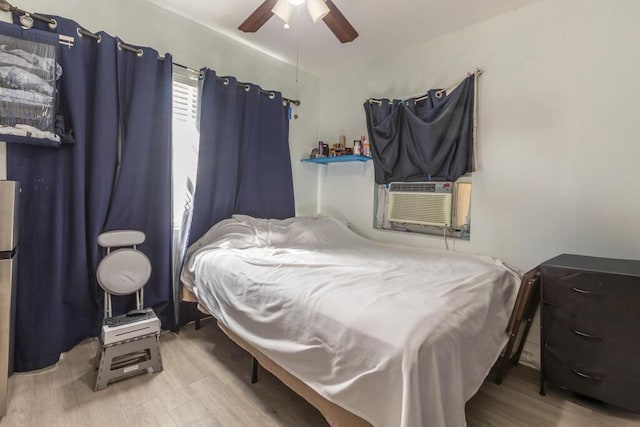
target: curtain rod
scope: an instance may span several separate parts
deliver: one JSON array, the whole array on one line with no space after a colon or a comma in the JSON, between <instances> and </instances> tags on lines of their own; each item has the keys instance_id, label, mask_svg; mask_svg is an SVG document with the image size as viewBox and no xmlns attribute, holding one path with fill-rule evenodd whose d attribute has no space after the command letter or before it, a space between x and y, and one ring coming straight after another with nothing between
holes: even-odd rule
<instances>
[{"instance_id":1,"label":"curtain rod","mask_svg":"<svg viewBox=\"0 0 640 427\"><path fill-rule=\"evenodd\" d=\"M201 71L186 66L175 62L173 64L179 67L200 75ZM297 106L301 105L301 101L287 98L283 97L284 102L293 104ZM238 85L243 87L248 90L250 87L250 83L241 82L237 82ZM263 90L265 89L260 88L260 92L267 95L274 95L274 91ZM224 84L228 84L229 80L227 79L229 78L216 76L217 79L224 82Z\"/></svg>"},{"instance_id":2,"label":"curtain rod","mask_svg":"<svg viewBox=\"0 0 640 427\"><path fill-rule=\"evenodd\" d=\"M57 22L55 19L49 18L23 10L17 7L12 5L6 0L0 0L0 11L18 13L49 24L50 28L53 29L57 28ZM142 49L131 46L121 42L118 42L118 49L125 50L134 53L139 56L143 56L144 52ZM99 43L101 42L101 35L95 34L78 27L77 32L78 36L82 37L84 36L89 37L95 40ZM283 102L292 104L296 106L301 106L301 101L300 100L283 97ZM200 71L174 62L174 65L199 74ZM275 98L275 93L272 91L267 91L261 88L259 92ZM238 82L238 85L243 87L248 90L250 87L249 83ZM216 77L219 79L228 83L228 79L221 77Z\"/></svg>"},{"instance_id":3,"label":"curtain rod","mask_svg":"<svg viewBox=\"0 0 640 427\"><path fill-rule=\"evenodd\" d=\"M53 29L57 28L57 21L54 19L45 17L41 15L29 12L12 5L12 4L5 0L0 0L0 11L9 12L13 12L18 13L49 24L50 28Z\"/></svg>"},{"instance_id":4,"label":"curtain rod","mask_svg":"<svg viewBox=\"0 0 640 427\"><path fill-rule=\"evenodd\" d=\"M466 78L453 83L446 88L440 90L436 92L436 97L441 98L442 94L448 92L456 87L466 79ZM417 97L407 97L402 99L404 100L411 99L415 98L415 101L418 102L427 99L429 95L424 95ZM366 101L380 105L383 103L382 99L370 98ZM468 73L468 77L475 75L479 76L483 74L483 69L476 69L474 73Z\"/></svg>"}]
</instances>

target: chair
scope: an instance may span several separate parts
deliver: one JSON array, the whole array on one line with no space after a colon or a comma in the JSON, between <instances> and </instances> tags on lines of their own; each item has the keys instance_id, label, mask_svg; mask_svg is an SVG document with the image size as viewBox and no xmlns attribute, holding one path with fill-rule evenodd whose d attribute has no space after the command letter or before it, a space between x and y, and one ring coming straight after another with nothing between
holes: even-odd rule
<instances>
[{"instance_id":1,"label":"chair","mask_svg":"<svg viewBox=\"0 0 640 427\"><path fill-rule=\"evenodd\" d=\"M96 274L98 282L105 293L104 318L96 362L97 377L94 391L103 390L111 382L146 372L149 368L155 373L163 370L159 344L160 321L151 308L144 308L144 299L143 288L151 276L151 265L149 259L136 248L145 241L145 233L133 230L119 230L102 233L98 237L98 245L107 249L107 254L99 263ZM114 317L111 296L130 295L136 293L136 309Z\"/></svg>"}]
</instances>

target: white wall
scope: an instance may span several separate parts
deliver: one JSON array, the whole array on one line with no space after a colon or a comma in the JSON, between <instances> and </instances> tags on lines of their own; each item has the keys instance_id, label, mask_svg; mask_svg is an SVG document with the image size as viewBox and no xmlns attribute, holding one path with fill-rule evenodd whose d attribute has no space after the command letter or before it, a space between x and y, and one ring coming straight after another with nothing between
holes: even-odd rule
<instances>
[{"instance_id":1,"label":"white wall","mask_svg":"<svg viewBox=\"0 0 640 427\"><path fill-rule=\"evenodd\" d=\"M432 41L344 71L321 82L320 138L333 143L342 132L351 140L366 132L363 103L368 97L402 97L423 93L430 88L447 86L478 66L486 71L479 79L480 101L479 146L480 169L473 177L472 214L472 241L458 243L457 249L497 256L524 271L553 256L565 252L607 257L640 258L640 181L637 177L640 160L639 83L640 56L638 52L640 4L637 0L544 0L515 11L449 34ZM319 195L321 212L343 216L364 234L377 239L443 248L443 239L372 230L373 166L339 164L323 169ZM539 330L534 325L527 348L538 356Z\"/></svg>"},{"instance_id":2,"label":"white wall","mask_svg":"<svg viewBox=\"0 0 640 427\"><path fill-rule=\"evenodd\" d=\"M73 19L91 31L104 30L130 43L153 47L161 53L168 52L173 53L174 61L195 68L206 66L217 71L218 75L232 75L243 81L256 83L267 89L280 90L285 97L293 98L297 95L303 103L294 110L300 118L290 122L290 139L297 214L312 214L316 212L317 202L317 173L304 168L298 160L317 139L317 123L319 102L317 77L300 71L297 92L295 68L221 35L207 28L185 19L145 1L137 0L57 0L20 0L19 7L26 10L58 15ZM4 150L0 147L0 179L5 175Z\"/></svg>"}]
</instances>

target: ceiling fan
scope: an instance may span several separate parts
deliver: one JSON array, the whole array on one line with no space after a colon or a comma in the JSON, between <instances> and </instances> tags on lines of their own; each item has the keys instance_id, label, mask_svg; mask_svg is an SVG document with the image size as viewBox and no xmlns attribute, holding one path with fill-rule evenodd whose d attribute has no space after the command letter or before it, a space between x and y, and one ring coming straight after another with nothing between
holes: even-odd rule
<instances>
[{"instance_id":1,"label":"ceiling fan","mask_svg":"<svg viewBox=\"0 0 640 427\"><path fill-rule=\"evenodd\" d=\"M347 43L356 39L360 35L354 28L335 5L332 0L306 0L308 10L314 23L322 19L329 28L342 43ZM283 20L287 26L294 7L303 4L305 0L265 0L238 28L244 32L255 32L263 26L274 14Z\"/></svg>"}]
</instances>

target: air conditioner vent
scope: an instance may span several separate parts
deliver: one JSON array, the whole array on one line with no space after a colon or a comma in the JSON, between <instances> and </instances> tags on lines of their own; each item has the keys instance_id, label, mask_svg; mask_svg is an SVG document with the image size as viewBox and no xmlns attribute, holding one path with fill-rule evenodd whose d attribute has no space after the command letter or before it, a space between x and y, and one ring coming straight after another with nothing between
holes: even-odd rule
<instances>
[{"instance_id":1,"label":"air conditioner vent","mask_svg":"<svg viewBox=\"0 0 640 427\"><path fill-rule=\"evenodd\" d=\"M387 205L389 221L404 223L437 226L451 226L451 220L452 202L451 183L392 183L390 186L388 206Z\"/></svg>"}]
</instances>

